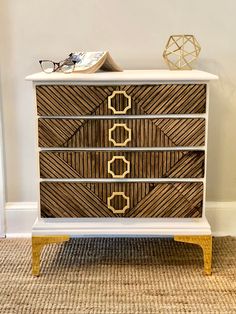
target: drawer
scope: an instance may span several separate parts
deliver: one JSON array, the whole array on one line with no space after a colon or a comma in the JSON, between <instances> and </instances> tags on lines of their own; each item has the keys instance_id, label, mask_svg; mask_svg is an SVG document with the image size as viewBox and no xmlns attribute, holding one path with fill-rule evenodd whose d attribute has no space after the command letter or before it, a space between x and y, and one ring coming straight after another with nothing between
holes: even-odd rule
<instances>
[{"instance_id":1,"label":"drawer","mask_svg":"<svg viewBox=\"0 0 236 314\"><path fill-rule=\"evenodd\" d=\"M38 120L39 142L39 147L68 147L72 148L87 147L162 147L187 146L203 146L205 141L205 119L199 118L173 118L151 119L76 119L42 118Z\"/></svg>"},{"instance_id":2,"label":"drawer","mask_svg":"<svg viewBox=\"0 0 236 314\"><path fill-rule=\"evenodd\" d=\"M112 86L90 86L68 85L44 85L36 86L37 111L39 116L59 116L96 115L101 115L124 114L130 115L153 114L197 114L206 112L206 84L160 84L158 85L134 85Z\"/></svg>"},{"instance_id":3,"label":"drawer","mask_svg":"<svg viewBox=\"0 0 236 314\"><path fill-rule=\"evenodd\" d=\"M133 151L113 152L81 151L77 152L73 151L53 151L45 152L40 152L40 174L41 178L204 178L204 151L175 151L147 152Z\"/></svg>"},{"instance_id":4,"label":"drawer","mask_svg":"<svg viewBox=\"0 0 236 314\"><path fill-rule=\"evenodd\" d=\"M42 182L40 184L41 212L41 217L73 217L141 217L145 218L152 217L160 217L193 218L202 216L203 183L82 183Z\"/></svg>"}]
</instances>

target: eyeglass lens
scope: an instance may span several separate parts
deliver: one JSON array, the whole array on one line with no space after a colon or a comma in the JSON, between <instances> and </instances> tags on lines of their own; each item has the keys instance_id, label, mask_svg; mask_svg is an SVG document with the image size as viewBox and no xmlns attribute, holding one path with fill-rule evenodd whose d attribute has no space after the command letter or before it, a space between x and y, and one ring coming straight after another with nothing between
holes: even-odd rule
<instances>
[{"instance_id":1,"label":"eyeglass lens","mask_svg":"<svg viewBox=\"0 0 236 314\"><path fill-rule=\"evenodd\" d=\"M44 62L43 60L40 64L42 69L45 73L52 73L54 70L54 63L51 61L46 60Z\"/></svg>"},{"instance_id":2,"label":"eyeglass lens","mask_svg":"<svg viewBox=\"0 0 236 314\"><path fill-rule=\"evenodd\" d=\"M62 72L65 73L69 73L73 72L75 64L74 66L74 62L70 61L64 61L62 62L61 62L59 67Z\"/></svg>"}]
</instances>

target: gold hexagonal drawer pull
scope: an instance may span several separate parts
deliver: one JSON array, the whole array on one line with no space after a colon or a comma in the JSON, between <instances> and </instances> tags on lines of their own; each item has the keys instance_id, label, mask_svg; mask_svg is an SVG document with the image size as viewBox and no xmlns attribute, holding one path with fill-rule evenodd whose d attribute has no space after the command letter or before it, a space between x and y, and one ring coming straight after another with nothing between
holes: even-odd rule
<instances>
[{"instance_id":1,"label":"gold hexagonal drawer pull","mask_svg":"<svg viewBox=\"0 0 236 314\"><path fill-rule=\"evenodd\" d=\"M112 195L107 198L107 205L110 210L111 208L111 211L115 214L125 213L125 212L130 206L130 201L129 197L124 194L124 192L113 192ZM126 205L121 209L115 209L111 204L112 199L113 199L117 196L122 196L126 201Z\"/></svg>"},{"instance_id":2,"label":"gold hexagonal drawer pull","mask_svg":"<svg viewBox=\"0 0 236 314\"><path fill-rule=\"evenodd\" d=\"M128 174L130 173L130 161L126 160L127 159L123 156L113 156L111 160L108 161L108 173L112 175L113 178L123 178ZM112 171L111 168L112 163L116 161L117 160L122 160L126 166L126 170L121 174L117 174Z\"/></svg>"},{"instance_id":3,"label":"gold hexagonal drawer pull","mask_svg":"<svg viewBox=\"0 0 236 314\"><path fill-rule=\"evenodd\" d=\"M130 143L131 139L131 130L126 124L120 123L115 123L112 128L111 128L107 131L109 131L109 141L113 143L115 147L116 146L126 146L129 141ZM117 141L112 138L112 132L117 128L119 127L124 128L128 133L128 135L124 142L115 142Z\"/></svg>"},{"instance_id":4,"label":"gold hexagonal drawer pull","mask_svg":"<svg viewBox=\"0 0 236 314\"><path fill-rule=\"evenodd\" d=\"M114 114L125 114L131 107L131 96L127 95L126 91L113 91L112 96L111 94L108 98L108 108L112 110ZM116 110L112 105L112 99L117 95L123 95L126 99L127 97L128 102L126 107L122 110Z\"/></svg>"}]
</instances>

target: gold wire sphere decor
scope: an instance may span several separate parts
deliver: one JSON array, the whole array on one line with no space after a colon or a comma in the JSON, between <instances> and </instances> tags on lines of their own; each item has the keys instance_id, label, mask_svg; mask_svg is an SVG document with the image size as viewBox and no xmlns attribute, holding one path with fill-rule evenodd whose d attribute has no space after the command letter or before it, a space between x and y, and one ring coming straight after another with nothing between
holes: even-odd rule
<instances>
[{"instance_id":1,"label":"gold wire sphere decor","mask_svg":"<svg viewBox=\"0 0 236 314\"><path fill-rule=\"evenodd\" d=\"M180 35L171 35L168 40L163 53L163 57L168 66L172 70L191 70L193 64L197 59L201 51L201 47L194 35L189 35L184 34Z\"/></svg>"}]
</instances>

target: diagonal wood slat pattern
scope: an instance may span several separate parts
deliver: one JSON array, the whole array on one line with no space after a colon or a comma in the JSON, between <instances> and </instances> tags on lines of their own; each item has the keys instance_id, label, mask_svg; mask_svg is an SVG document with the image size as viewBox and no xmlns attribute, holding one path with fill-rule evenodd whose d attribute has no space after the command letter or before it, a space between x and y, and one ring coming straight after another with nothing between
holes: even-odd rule
<instances>
[{"instance_id":1,"label":"diagonal wood slat pattern","mask_svg":"<svg viewBox=\"0 0 236 314\"><path fill-rule=\"evenodd\" d=\"M49 183L43 182L40 184L41 200L41 213L42 217L147 217L179 217L177 218L201 217L202 209L203 183L86 183ZM114 214L111 210L107 208L107 196L111 195L115 191L123 191L130 199L130 208L123 214ZM113 206L118 209L124 207L124 202L121 198L114 199Z\"/></svg>"},{"instance_id":2,"label":"diagonal wood slat pattern","mask_svg":"<svg viewBox=\"0 0 236 314\"><path fill-rule=\"evenodd\" d=\"M175 183L173 184L160 184L153 188L153 190L148 194L134 207L133 207L129 213L130 217L190 217L195 218L201 216L202 208L203 185L200 183Z\"/></svg>"},{"instance_id":3,"label":"diagonal wood slat pattern","mask_svg":"<svg viewBox=\"0 0 236 314\"><path fill-rule=\"evenodd\" d=\"M43 217L106 217L107 213L107 207L105 203L94 193L89 189L82 184L72 183L74 184L66 183L46 183L42 182L40 185L41 213L42 218Z\"/></svg>"},{"instance_id":4,"label":"diagonal wood slat pattern","mask_svg":"<svg viewBox=\"0 0 236 314\"><path fill-rule=\"evenodd\" d=\"M126 175L126 178L202 178L204 175L204 152L200 151L175 151L153 152L139 152L141 151L129 152L125 151L121 152L88 152L63 151L59 152L40 152L40 170L41 178L112 178L112 175L108 173L107 167L108 161L112 159L113 156L124 156L126 160L130 162L130 173ZM113 163L111 169L116 174L121 174L125 172L126 166L123 161L119 160Z\"/></svg>"},{"instance_id":5,"label":"diagonal wood slat pattern","mask_svg":"<svg viewBox=\"0 0 236 314\"><path fill-rule=\"evenodd\" d=\"M89 86L82 85L36 85L37 111L39 116L45 116L38 120L39 147L58 148L58 151L45 151L40 153L40 172L41 178L112 178L107 169L108 162L114 156L123 156L130 164L130 171L125 178L203 178L205 156L203 151L185 151L184 147L205 146L205 117L199 118L166 118L150 119L147 115L164 114L201 114L206 113L206 84L160 84L152 85ZM203 183L146 183L142 182L132 183L115 183L41 182L40 191L41 213L42 217L186 217L202 217ZM114 143L109 138L109 130L116 124L125 124L131 131L131 141L127 142L127 147L170 147L183 146L183 151L117 151L60 151L60 148L91 148L114 147ZM105 115L114 115L113 111L108 108L108 98L112 95L111 105L118 111L123 111L131 99L131 108L127 109L126 115L146 115L146 118L100 119ZM124 214L115 214L107 207L107 197L112 196L114 192L119 193L111 199L110 205L120 211L125 206L127 201L119 192L123 192L125 196L129 197L130 206ZM126 141L128 132L125 128L119 127L112 132L112 139L119 144ZM125 171L126 164L117 159L112 165L112 173L121 174ZM83 115L96 115L98 119L83 119ZM71 116L78 116L77 120L69 117Z\"/></svg>"},{"instance_id":6,"label":"diagonal wood slat pattern","mask_svg":"<svg viewBox=\"0 0 236 314\"><path fill-rule=\"evenodd\" d=\"M131 96L132 102L132 108L127 111L127 114L135 115L140 114L181 114L206 113L206 84L160 84L158 85L135 85L113 86L90 86L68 85L42 85L36 87L37 108L39 117L49 115L55 116L66 115L80 115L101 114L100 109L105 115L114 114L111 110L107 108L107 100L113 91L126 91L127 95ZM114 97L114 106L122 110L125 105L126 101L122 95L118 95Z\"/></svg>"},{"instance_id":7,"label":"diagonal wood slat pattern","mask_svg":"<svg viewBox=\"0 0 236 314\"><path fill-rule=\"evenodd\" d=\"M101 119L92 120L74 119L56 119L39 119L38 125L39 131L39 147L114 147L113 143L109 141L108 134L108 130L112 128L115 123L125 124L131 131L131 141L127 143L127 147L161 147L184 146L203 146L205 141L205 119L179 118L149 119L110 119L105 120ZM123 128L117 128L112 134L113 138L118 142L124 142L127 137L127 131Z\"/></svg>"}]
</instances>

